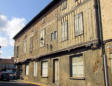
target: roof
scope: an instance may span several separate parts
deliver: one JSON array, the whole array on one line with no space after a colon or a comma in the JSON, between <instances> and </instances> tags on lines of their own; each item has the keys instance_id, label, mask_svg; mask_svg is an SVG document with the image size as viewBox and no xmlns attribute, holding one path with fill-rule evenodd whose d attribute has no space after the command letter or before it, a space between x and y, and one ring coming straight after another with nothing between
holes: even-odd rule
<instances>
[{"instance_id":1,"label":"roof","mask_svg":"<svg viewBox=\"0 0 112 86\"><path fill-rule=\"evenodd\" d=\"M0 64L14 64L14 60L12 59L0 59Z\"/></svg>"},{"instance_id":2,"label":"roof","mask_svg":"<svg viewBox=\"0 0 112 86\"><path fill-rule=\"evenodd\" d=\"M54 0L50 2L44 9L31 20L22 30L13 37L13 39L17 39L21 34L25 32L28 28L30 26L37 20L40 19L44 14L45 16L45 12L46 14L51 8L57 4L60 0Z\"/></svg>"}]
</instances>

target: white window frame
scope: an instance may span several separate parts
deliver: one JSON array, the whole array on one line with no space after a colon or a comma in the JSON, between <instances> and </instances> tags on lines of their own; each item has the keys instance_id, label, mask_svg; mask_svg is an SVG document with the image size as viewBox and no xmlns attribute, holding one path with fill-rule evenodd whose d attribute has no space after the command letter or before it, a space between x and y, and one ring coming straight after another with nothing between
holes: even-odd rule
<instances>
[{"instance_id":1,"label":"white window frame","mask_svg":"<svg viewBox=\"0 0 112 86\"><path fill-rule=\"evenodd\" d=\"M84 60L82 54L78 55L71 56L71 68L70 66L71 70L71 77L76 78L84 78L85 77L84 70Z\"/></svg>"},{"instance_id":2,"label":"white window frame","mask_svg":"<svg viewBox=\"0 0 112 86\"><path fill-rule=\"evenodd\" d=\"M45 44L45 29L43 29L40 33L40 47L43 47Z\"/></svg>"},{"instance_id":3,"label":"white window frame","mask_svg":"<svg viewBox=\"0 0 112 86\"><path fill-rule=\"evenodd\" d=\"M75 36L79 36L79 35L83 34L84 27L83 26L83 13L82 12L76 15L75 16Z\"/></svg>"},{"instance_id":4,"label":"white window frame","mask_svg":"<svg viewBox=\"0 0 112 86\"><path fill-rule=\"evenodd\" d=\"M38 76L37 75L38 66L38 62L34 62L34 77Z\"/></svg>"},{"instance_id":5,"label":"white window frame","mask_svg":"<svg viewBox=\"0 0 112 86\"><path fill-rule=\"evenodd\" d=\"M62 23L62 41L64 41L68 40L68 21L67 20L63 22Z\"/></svg>"},{"instance_id":6,"label":"white window frame","mask_svg":"<svg viewBox=\"0 0 112 86\"><path fill-rule=\"evenodd\" d=\"M51 41L58 39L57 38L57 31L55 31L51 33Z\"/></svg>"},{"instance_id":7,"label":"white window frame","mask_svg":"<svg viewBox=\"0 0 112 86\"><path fill-rule=\"evenodd\" d=\"M29 75L29 64L26 64L26 70L25 71L26 75Z\"/></svg>"},{"instance_id":8,"label":"white window frame","mask_svg":"<svg viewBox=\"0 0 112 86\"><path fill-rule=\"evenodd\" d=\"M41 70L42 77L48 77L48 61L43 61L41 65L41 69L42 71Z\"/></svg>"}]
</instances>

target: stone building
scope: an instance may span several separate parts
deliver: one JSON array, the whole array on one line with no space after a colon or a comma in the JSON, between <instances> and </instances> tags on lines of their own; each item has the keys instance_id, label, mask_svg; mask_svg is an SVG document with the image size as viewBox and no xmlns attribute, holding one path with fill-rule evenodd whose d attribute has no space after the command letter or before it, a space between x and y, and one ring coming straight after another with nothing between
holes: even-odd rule
<instances>
[{"instance_id":1,"label":"stone building","mask_svg":"<svg viewBox=\"0 0 112 86\"><path fill-rule=\"evenodd\" d=\"M54 0L50 3L38 14L14 37L15 43L15 51L14 49L16 59L15 60L19 71L20 65L22 68L22 73L24 80L40 83L44 84L47 86L112 86L112 81L111 83L112 77L112 34L111 36L112 28L111 26L112 22L112 11L109 10L112 6L112 1L110 0L76 0Z\"/></svg>"}]
</instances>

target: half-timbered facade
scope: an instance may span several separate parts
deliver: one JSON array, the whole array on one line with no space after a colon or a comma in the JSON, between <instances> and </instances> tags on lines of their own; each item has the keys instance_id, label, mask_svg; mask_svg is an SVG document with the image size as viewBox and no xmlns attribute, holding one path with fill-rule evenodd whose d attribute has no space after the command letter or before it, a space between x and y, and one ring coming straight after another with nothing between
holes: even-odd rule
<instances>
[{"instance_id":1,"label":"half-timbered facade","mask_svg":"<svg viewBox=\"0 0 112 86\"><path fill-rule=\"evenodd\" d=\"M15 41L15 54L16 60L15 60L18 67L18 68L22 67L22 71L23 79L26 80L44 84L47 86L105 86L105 77L106 79L104 72L105 71L103 57L102 58L101 34L99 19L99 15L102 16L104 15L99 14L98 7L98 0L54 0L48 5L36 16L14 37ZM112 57L111 52L109 58L110 56L109 63L111 66L108 67L110 68L112 67ZM112 70L110 69L108 70L110 77L112 73ZM105 12L105 9L101 6L100 10L104 10L101 12ZM103 35L103 36L108 39L104 39L105 43L109 39ZM107 4L102 0L101 4ZM110 83L109 81L110 86L112 85L111 81ZM111 77L108 79L112 81ZM108 43L107 45L111 45L112 44ZM108 48L110 49L111 46ZM101 32L104 33L106 32ZM111 40L111 35L110 38Z\"/></svg>"}]
</instances>

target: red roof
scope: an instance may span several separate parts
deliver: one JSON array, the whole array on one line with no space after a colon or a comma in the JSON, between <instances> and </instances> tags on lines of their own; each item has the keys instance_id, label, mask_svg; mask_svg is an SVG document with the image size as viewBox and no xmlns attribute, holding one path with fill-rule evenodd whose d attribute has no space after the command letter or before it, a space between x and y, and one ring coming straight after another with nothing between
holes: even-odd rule
<instances>
[{"instance_id":1,"label":"red roof","mask_svg":"<svg viewBox=\"0 0 112 86\"><path fill-rule=\"evenodd\" d=\"M14 64L14 60L12 59L4 59L0 58L0 64Z\"/></svg>"}]
</instances>

